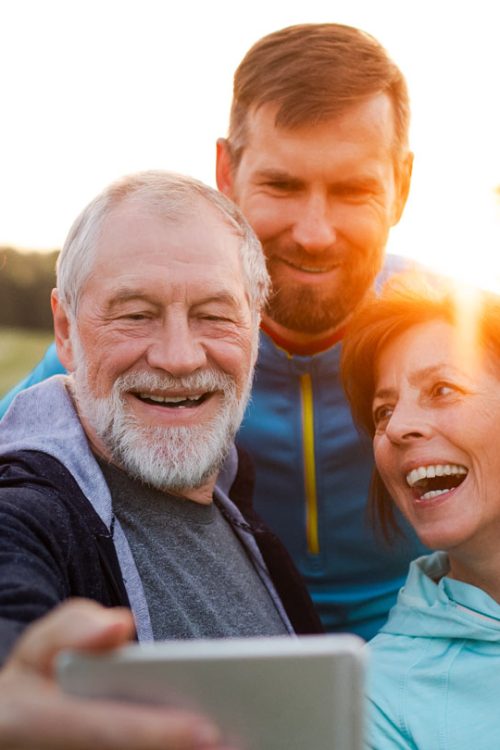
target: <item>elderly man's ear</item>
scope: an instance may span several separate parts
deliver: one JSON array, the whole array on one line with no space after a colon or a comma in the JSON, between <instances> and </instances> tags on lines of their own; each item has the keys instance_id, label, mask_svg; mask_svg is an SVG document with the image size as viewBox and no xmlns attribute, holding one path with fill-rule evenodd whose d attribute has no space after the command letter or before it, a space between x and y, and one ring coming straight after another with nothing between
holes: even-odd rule
<instances>
[{"instance_id":1,"label":"elderly man's ear","mask_svg":"<svg viewBox=\"0 0 500 750\"><path fill-rule=\"evenodd\" d=\"M74 358L71 337L71 321L69 315L66 310L65 306L59 298L57 289L53 289L51 295L51 302L54 324L55 339L58 356L61 362L68 371L74 370Z\"/></svg>"}]
</instances>

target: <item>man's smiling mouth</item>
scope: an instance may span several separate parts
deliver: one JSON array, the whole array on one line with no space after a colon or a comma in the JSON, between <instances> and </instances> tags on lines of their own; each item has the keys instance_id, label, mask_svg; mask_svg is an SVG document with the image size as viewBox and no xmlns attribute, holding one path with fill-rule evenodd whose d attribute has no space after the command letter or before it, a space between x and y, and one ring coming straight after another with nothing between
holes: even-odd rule
<instances>
[{"instance_id":1,"label":"man's smiling mouth","mask_svg":"<svg viewBox=\"0 0 500 750\"><path fill-rule=\"evenodd\" d=\"M417 494L418 500L429 500L456 489L465 479L468 473L468 469L462 465L454 464L437 464L416 467L406 475L406 482Z\"/></svg>"},{"instance_id":2,"label":"man's smiling mouth","mask_svg":"<svg viewBox=\"0 0 500 750\"><path fill-rule=\"evenodd\" d=\"M316 274L323 274L331 272L338 268L340 264L336 263L325 267L309 266L304 264L291 262L291 261L283 259L284 263L295 270L297 270L305 273Z\"/></svg>"},{"instance_id":3,"label":"man's smiling mouth","mask_svg":"<svg viewBox=\"0 0 500 750\"><path fill-rule=\"evenodd\" d=\"M139 399L141 401L152 405L170 408L193 408L199 406L212 396L214 392L208 392L197 395L185 396L183 395L179 396L161 395L142 392L132 392L132 395Z\"/></svg>"}]
</instances>

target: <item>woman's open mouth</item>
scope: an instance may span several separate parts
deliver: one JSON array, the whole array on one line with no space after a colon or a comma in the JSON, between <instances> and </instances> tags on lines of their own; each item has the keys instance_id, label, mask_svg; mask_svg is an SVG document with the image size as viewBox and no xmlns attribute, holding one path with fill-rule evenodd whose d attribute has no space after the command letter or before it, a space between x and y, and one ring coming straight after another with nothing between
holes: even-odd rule
<instances>
[{"instance_id":1,"label":"woman's open mouth","mask_svg":"<svg viewBox=\"0 0 500 750\"><path fill-rule=\"evenodd\" d=\"M420 466L409 472L406 476L406 482L413 489L416 499L423 501L430 500L453 490L457 488L465 479L469 471L465 466L456 464L437 464L431 465Z\"/></svg>"}]
</instances>

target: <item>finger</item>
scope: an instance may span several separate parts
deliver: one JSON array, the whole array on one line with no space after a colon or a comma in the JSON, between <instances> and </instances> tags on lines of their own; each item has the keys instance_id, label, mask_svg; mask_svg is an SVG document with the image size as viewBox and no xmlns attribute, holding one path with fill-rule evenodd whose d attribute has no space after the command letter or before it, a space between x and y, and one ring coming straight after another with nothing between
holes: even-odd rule
<instances>
[{"instance_id":1,"label":"finger","mask_svg":"<svg viewBox=\"0 0 500 750\"><path fill-rule=\"evenodd\" d=\"M0 746L39 750L116 750L197 750L221 747L219 733L212 722L198 715L168 708L150 707L107 701L94 701L77 699L63 695L54 689L48 692L41 689L35 694L33 684L29 691L25 690L23 699L6 700L4 722L0 721Z\"/></svg>"},{"instance_id":2,"label":"finger","mask_svg":"<svg viewBox=\"0 0 500 750\"><path fill-rule=\"evenodd\" d=\"M39 673L48 675L52 673L52 667L56 654L63 649L76 649L97 651L116 647L130 640L134 632L134 624L132 614L124 608L105 608L91 601L80 599L74 599L64 603L28 628L18 642L7 664L7 669L13 664L26 669L32 669Z\"/></svg>"}]
</instances>

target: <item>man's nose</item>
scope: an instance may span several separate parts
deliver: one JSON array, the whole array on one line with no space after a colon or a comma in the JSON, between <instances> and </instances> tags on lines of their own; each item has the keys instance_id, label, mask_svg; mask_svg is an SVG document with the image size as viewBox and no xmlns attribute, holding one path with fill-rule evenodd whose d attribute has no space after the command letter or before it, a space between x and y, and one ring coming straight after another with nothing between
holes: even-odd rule
<instances>
[{"instance_id":1,"label":"man's nose","mask_svg":"<svg viewBox=\"0 0 500 750\"><path fill-rule=\"evenodd\" d=\"M324 252L336 241L336 233L332 209L327 195L315 194L306 197L297 208L297 213L293 227L293 239L307 252L312 254Z\"/></svg>"},{"instance_id":2,"label":"man's nose","mask_svg":"<svg viewBox=\"0 0 500 750\"><path fill-rule=\"evenodd\" d=\"M189 326L189 322L180 316L176 316L176 318L165 321L155 337L149 344L146 356L148 364L151 368L165 371L174 376L179 377L190 374L206 365L207 359L205 347Z\"/></svg>"}]
</instances>

